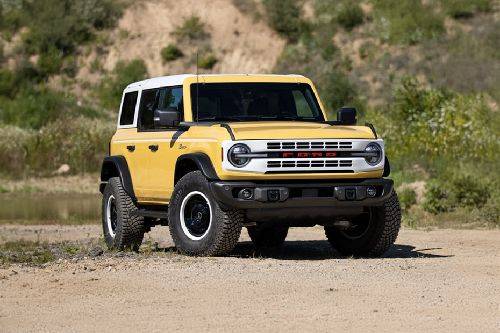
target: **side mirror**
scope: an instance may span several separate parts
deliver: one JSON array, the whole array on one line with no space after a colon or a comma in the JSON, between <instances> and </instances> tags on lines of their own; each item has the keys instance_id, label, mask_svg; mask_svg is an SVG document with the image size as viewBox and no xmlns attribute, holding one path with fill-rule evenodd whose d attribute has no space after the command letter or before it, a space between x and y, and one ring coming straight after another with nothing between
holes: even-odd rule
<instances>
[{"instance_id":1,"label":"side mirror","mask_svg":"<svg viewBox=\"0 0 500 333\"><path fill-rule=\"evenodd\" d=\"M178 109L173 108L169 108L166 110L162 110L156 109L154 112L154 124L155 128L170 127L176 127L179 125L180 121L180 112L176 110Z\"/></svg>"},{"instance_id":2,"label":"side mirror","mask_svg":"<svg viewBox=\"0 0 500 333\"><path fill-rule=\"evenodd\" d=\"M341 125L356 125L357 121L356 116L357 116L357 112L356 108L348 107L343 107L337 111L337 123Z\"/></svg>"}]
</instances>

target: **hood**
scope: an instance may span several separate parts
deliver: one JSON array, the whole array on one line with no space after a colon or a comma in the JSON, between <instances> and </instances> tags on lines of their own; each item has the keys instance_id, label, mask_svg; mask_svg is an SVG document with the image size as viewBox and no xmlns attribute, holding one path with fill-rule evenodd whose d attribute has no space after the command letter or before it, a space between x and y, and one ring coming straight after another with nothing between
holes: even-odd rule
<instances>
[{"instance_id":1,"label":"hood","mask_svg":"<svg viewBox=\"0 0 500 333\"><path fill-rule=\"evenodd\" d=\"M331 125L319 123L298 122L294 121L290 122L284 122L272 121L264 122L233 122L229 124L234 134L236 140L242 140L265 139L271 140L276 139L333 139L373 139L374 135L370 128L365 126L349 126Z\"/></svg>"}]
</instances>

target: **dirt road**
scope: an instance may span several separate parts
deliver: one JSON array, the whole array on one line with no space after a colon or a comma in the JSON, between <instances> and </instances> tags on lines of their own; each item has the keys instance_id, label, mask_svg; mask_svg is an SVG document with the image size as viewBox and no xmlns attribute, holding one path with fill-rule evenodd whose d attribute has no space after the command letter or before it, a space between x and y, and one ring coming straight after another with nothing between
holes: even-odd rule
<instances>
[{"instance_id":1,"label":"dirt road","mask_svg":"<svg viewBox=\"0 0 500 333\"><path fill-rule=\"evenodd\" d=\"M198 331L256 332L297 331L362 331L423 332L427 331L500 332L500 230L480 231L448 230L430 231L403 230L394 248L382 259L342 259L330 249L320 228L292 230L283 251L267 258L252 258L253 249L245 233L233 256L224 258L191 258L178 255L173 251L167 229L156 228L150 237L166 249L153 255L107 256L49 263L44 269L15 265L0 271L0 332L29 331L119 331L123 332ZM54 241L75 240L99 236L99 226L69 227L0 226L0 242L22 238Z\"/></svg>"}]
</instances>

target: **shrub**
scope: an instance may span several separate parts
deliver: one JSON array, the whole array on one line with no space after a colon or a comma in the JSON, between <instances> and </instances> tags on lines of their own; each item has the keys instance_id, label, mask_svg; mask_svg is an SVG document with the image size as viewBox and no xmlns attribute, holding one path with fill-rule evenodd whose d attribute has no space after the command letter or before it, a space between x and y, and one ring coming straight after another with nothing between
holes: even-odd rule
<instances>
[{"instance_id":1,"label":"shrub","mask_svg":"<svg viewBox=\"0 0 500 333\"><path fill-rule=\"evenodd\" d=\"M441 2L445 9L447 14L456 19L469 18L473 16L477 12L491 12L493 8L491 0L447 0Z\"/></svg>"},{"instance_id":2,"label":"shrub","mask_svg":"<svg viewBox=\"0 0 500 333\"><path fill-rule=\"evenodd\" d=\"M416 198L416 193L413 189L409 188L404 188L404 189L398 192L398 197L400 202L401 208L402 208L404 212L411 208L411 206L412 206L417 203Z\"/></svg>"},{"instance_id":3,"label":"shrub","mask_svg":"<svg viewBox=\"0 0 500 333\"><path fill-rule=\"evenodd\" d=\"M484 184L479 180L469 175L457 175L450 178L438 178L430 182L426 186L426 191L425 200L423 206L425 210L435 214L437 213L453 211L458 208L480 208L484 206L488 200L491 194L489 187Z\"/></svg>"},{"instance_id":4,"label":"shrub","mask_svg":"<svg viewBox=\"0 0 500 333\"><path fill-rule=\"evenodd\" d=\"M0 69L0 96L13 96L17 88L15 74L11 71L7 69ZM1 105L0 108L1 110Z\"/></svg>"},{"instance_id":5,"label":"shrub","mask_svg":"<svg viewBox=\"0 0 500 333\"><path fill-rule=\"evenodd\" d=\"M57 169L62 164L68 164L73 172L94 172L99 170L102 159L106 153L109 141L115 129L115 125L111 122L104 122L101 120L79 117L69 121L65 120L58 120L39 130L29 143L26 158L30 170L43 174Z\"/></svg>"},{"instance_id":6,"label":"shrub","mask_svg":"<svg viewBox=\"0 0 500 333\"><path fill-rule=\"evenodd\" d=\"M60 70L63 65L63 53L55 48L50 48L47 52L41 53L38 59L37 64L37 68L40 74L44 76L49 76L53 74L59 73Z\"/></svg>"},{"instance_id":7,"label":"shrub","mask_svg":"<svg viewBox=\"0 0 500 333\"><path fill-rule=\"evenodd\" d=\"M4 101L0 107L0 119L3 123L18 126L24 128L31 128L38 129L57 119L74 117L80 115L91 117L95 117L100 116L98 112L90 108L79 106L72 95L51 90L43 86L24 88L18 93L14 99Z\"/></svg>"},{"instance_id":8,"label":"shrub","mask_svg":"<svg viewBox=\"0 0 500 333\"><path fill-rule=\"evenodd\" d=\"M394 159L422 165L428 163L438 167L436 160L445 163L447 159L456 165L461 162L466 163L473 161L477 164L495 160L499 148L498 131L500 124L499 117L489 107L480 95L462 95L448 90L427 88L418 83L415 79L405 78L395 92L391 109L385 115L390 123L385 129L383 135L388 141L388 154ZM464 145L468 146L474 149L464 149Z\"/></svg>"},{"instance_id":9,"label":"shrub","mask_svg":"<svg viewBox=\"0 0 500 333\"><path fill-rule=\"evenodd\" d=\"M218 60L214 54L212 53L206 53L208 54L203 54L200 58L198 64L200 68L207 69L211 69L214 67Z\"/></svg>"},{"instance_id":10,"label":"shrub","mask_svg":"<svg viewBox=\"0 0 500 333\"><path fill-rule=\"evenodd\" d=\"M184 55L181 50L174 45L173 44L169 44L161 50L161 57L164 63L176 60L176 59L180 58Z\"/></svg>"},{"instance_id":11,"label":"shrub","mask_svg":"<svg viewBox=\"0 0 500 333\"><path fill-rule=\"evenodd\" d=\"M121 14L121 7L112 0L92 0L82 1L60 0L38 0L36 1L24 2L23 10L28 20L26 21L29 29L24 39L25 44L30 51L34 53L44 53L53 48L55 48L67 55L74 51L77 46L92 39L94 35L94 30L98 30L114 26Z\"/></svg>"},{"instance_id":12,"label":"shrub","mask_svg":"<svg viewBox=\"0 0 500 333\"><path fill-rule=\"evenodd\" d=\"M363 23L364 19L364 13L359 4L352 2L347 2L342 5L337 15L336 19L339 24L347 30L351 30L355 27Z\"/></svg>"},{"instance_id":13,"label":"shrub","mask_svg":"<svg viewBox=\"0 0 500 333\"><path fill-rule=\"evenodd\" d=\"M191 17L184 19L182 25L177 27L171 34L176 37L178 41L189 41L205 39L210 36L205 29L205 25L198 16L193 15Z\"/></svg>"},{"instance_id":14,"label":"shrub","mask_svg":"<svg viewBox=\"0 0 500 333\"><path fill-rule=\"evenodd\" d=\"M396 0L374 0L374 14L382 40L392 43L414 44L428 38L433 38L443 33L444 31L443 17L434 11L432 7L423 5L421 0L408 0L404 1Z\"/></svg>"},{"instance_id":15,"label":"shrub","mask_svg":"<svg viewBox=\"0 0 500 333\"><path fill-rule=\"evenodd\" d=\"M135 59L129 62L119 61L115 66L110 76L103 77L97 93L103 107L110 109L117 109L119 105L123 91L128 84L142 80L147 76L147 69L145 63L140 59Z\"/></svg>"},{"instance_id":16,"label":"shrub","mask_svg":"<svg viewBox=\"0 0 500 333\"><path fill-rule=\"evenodd\" d=\"M17 175L21 175L27 170L26 159L28 143L34 134L35 131L23 129L13 126L0 126L0 174Z\"/></svg>"},{"instance_id":17,"label":"shrub","mask_svg":"<svg viewBox=\"0 0 500 333\"><path fill-rule=\"evenodd\" d=\"M243 14L252 16L255 21L259 20L261 18L261 14L257 5L255 1L253 0L232 0L232 4Z\"/></svg>"},{"instance_id":18,"label":"shrub","mask_svg":"<svg viewBox=\"0 0 500 333\"><path fill-rule=\"evenodd\" d=\"M296 42L299 38L306 25L306 24L301 17L301 9L297 0L263 0L263 3L268 23L272 29L273 29L291 42Z\"/></svg>"}]
</instances>

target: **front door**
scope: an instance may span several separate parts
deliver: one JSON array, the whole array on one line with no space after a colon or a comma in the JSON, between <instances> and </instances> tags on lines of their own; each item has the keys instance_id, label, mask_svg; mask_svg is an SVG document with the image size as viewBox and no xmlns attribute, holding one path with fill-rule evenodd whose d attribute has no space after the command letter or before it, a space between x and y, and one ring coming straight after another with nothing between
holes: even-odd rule
<instances>
[{"instance_id":1,"label":"front door","mask_svg":"<svg viewBox=\"0 0 500 333\"><path fill-rule=\"evenodd\" d=\"M182 87L167 87L163 88L144 90L142 92L138 116L136 144L136 163L142 166L138 173L139 182L137 190L137 194L139 201L148 202L168 202L173 188L175 165L177 156L172 149L174 137L177 132L177 128L156 128L154 122L154 110L159 109L175 108L182 113L183 104L182 97Z\"/></svg>"}]
</instances>

